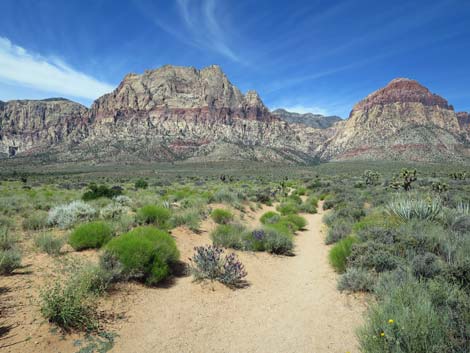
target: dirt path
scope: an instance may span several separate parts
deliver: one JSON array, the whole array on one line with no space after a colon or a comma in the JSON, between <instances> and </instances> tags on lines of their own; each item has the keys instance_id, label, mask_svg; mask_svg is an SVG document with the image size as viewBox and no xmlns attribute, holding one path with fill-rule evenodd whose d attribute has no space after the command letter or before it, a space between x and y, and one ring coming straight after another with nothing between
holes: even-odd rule
<instances>
[{"instance_id":1,"label":"dirt path","mask_svg":"<svg viewBox=\"0 0 470 353\"><path fill-rule=\"evenodd\" d=\"M328 247L323 244L321 213L314 215L304 215L309 223L306 231L300 232L296 239L296 257L273 256L265 253L238 253L248 272L247 278L251 285L246 289L231 290L216 283L203 285L193 283L190 277L178 278L176 283L168 288L155 289L139 288L133 299L132 309L128 314L128 321L118 332L120 336L112 352L152 353L157 352L199 353L212 352L242 353L313 352L358 352L354 331L360 325L362 313L365 307L362 298L338 293L336 286L336 275L327 262ZM192 254L192 246L210 243L207 234L201 235L180 231L175 233L184 260ZM265 210L256 212L256 216L262 214Z\"/></svg>"}]
</instances>

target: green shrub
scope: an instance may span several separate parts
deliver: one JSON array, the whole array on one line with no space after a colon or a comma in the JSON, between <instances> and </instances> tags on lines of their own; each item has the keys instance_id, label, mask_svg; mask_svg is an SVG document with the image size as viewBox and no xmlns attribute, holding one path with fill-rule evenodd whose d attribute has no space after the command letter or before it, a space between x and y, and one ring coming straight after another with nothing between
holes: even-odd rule
<instances>
[{"instance_id":1,"label":"green shrub","mask_svg":"<svg viewBox=\"0 0 470 353\"><path fill-rule=\"evenodd\" d=\"M0 249L0 275L7 275L12 273L16 269L21 267L21 252L15 248L11 248L9 249Z\"/></svg>"},{"instance_id":2,"label":"green shrub","mask_svg":"<svg viewBox=\"0 0 470 353\"><path fill-rule=\"evenodd\" d=\"M341 240L330 249L329 256L329 261L336 271L341 273L345 271L348 256L351 254L352 245L357 242L357 238L353 237L352 235Z\"/></svg>"},{"instance_id":3,"label":"green shrub","mask_svg":"<svg viewBox=\"0 0 470 353\"><path fill-rule=\"evenodd\" d=\"M38 211L33 213L23 220L22 227L26 230L40 230L46 228L48 224L47 223L47 219L48 215L47 212L42 211Z\"/></svg>"},{"instance_id":4,"label":"green shrub","mask_svg":"<svg viewBox=\"0 0 470 353\"><path fill-rule=\"evenodd\" d=\"M148 182L143 179L138 179L135 183L135 185L134 183L136 189L147 189L148 187Z\"/></svg>"},{"instance_id":5,"label":"green shrub","mask_svg":"<svg viewBox=\"0 0 470 353\"><path fill-rule=\"evenodd\" d=\"M59 255L64 242L63 238L58 237L53 235L49 233L41 233L34 238L34 243L37 248L41 251L53 256Z\"/></svg>"},{"instance_id":6,"label":"green shrub","mask_svg":"<svg viewBox=\"0 0 470 353\"><path fill-rule=\"evenodd\" d=\"M363 292L368 292L372 291L376 282L376 276L369 271L359 268L351 267L353 268L347 268L345 273L341 275L338 281L338 288L340 291Z\"/></svg>"},{"instance_id":7,"label":"green shrub","mask_svg":"<svg viewBox=\"0 0 470 353\"><path fill-rule=\"evenodd\" d=\"M218 224L227 224L231 221L233 220L233 215L229 210L221 209L214 209L211 214L211 218Z\"/></svg>"},{"instance_id":8,"label":"green shrub","mask_svg":"<svg viewBox=\"0 0 470 353\"><path fill-rule=\"evenodd\" d=\"M266 223L265 228L270 229L272 229L279 233L281 233L284 235L291 235L298 230L297 226L295 224L283 219L282 219L276 223L271 224L267 224Z\"/></svg>"},{"instance_id":9,"label":"green shrub","mask_svg":"<svg viewBox=\"0 0 470 353\"><path fill-rule=\"evenodd\" d=\"M146 205L138 210L136 218L138 223L150 225L151 224L163 229L167 227L171 214L170 210L166 208L158 206L152 205Z\"/></svg>"},{"instance_id":10,"label":"green shrub","mask_svg":"<svg viewBox=\"0 0 470 353\"><path fill-rule=\"evenodd\" d=\"M464 216L457 217L453 223L452 221L451 228L452 230L457 233L464 234L470 234L470 216L468 215L462 215Z\"/></svg>"},{"instance_id":11,"label":"green shrub","mask_svg":"<svg viewBox=\"0 0 470 353\"><path fill-rule=\"evenodd\" d=\"M363 268L380 272L390 271L395 269L404 261L394 254L394 248L388 244L384 244L371 241L366 242L358 243L352 248L348 260L348 264L354 267Z\"/></svg>"},{"instance_id":12,"label":"green shrub","mask_svg":"<svg viewBox=\"0 0 470 353\"><path fill-rule=\"evenodd\" d=\"M276 207L277 211L281 213L281 215L295 214L296 213L299 211L299 206L296 204L292 202L284 202L282 203Z\"/></svg>"},{"instance_id":13,"label":"green shrub","mask_svg":"<svg viewBox=\"0 0 470 353\"><path fill-rule=\"evenodd\" d=\"M16 246L18 239L14 236L12 234L7 228L0 228L0 250L10 250L16 248Z\"/></svg>"},{"instance_id":14,"label":"green shrub","mask_svg":"<svg viewBox=\"0 0 470 353\"><path fill-rule=\"evenodd\" d=\"M290 214L285 216L284 217L283 215L282 220L286 221L295 225L297 229L303 229L306 227L307 223L306 219L303 217L296 214Z\"/></svg>"},{"instance_id":15,"label":"green shrub","mask_svg":"<svg viewBox=\"0 0 470 353\"><path fill-rule=\"evenodd\" d=\"M271 211L267 211L269 212L265 212L260 218L260 222L263 224L270 224L277 223L281 218L280 214L276 213L278 212Z\"/></svg>"},{"instance_id":16,"label":"green shrub","mask_svg":"<svg viewBox=\"0 0 470 353\"><path fill-rule=\"evenodd\" d=\"M240 224L222 224L217 226L211 234L212 242L213 240L214 245L229 248L244 250L246 250L247 245L245 240L247 232L246 228Z\"/></svg>"},{"instance_id":17,"label":"green shrub","mask_svg":"<svg viewBox=\"0 0 470 353\"><path fill-rule=\"evenodd\" d=\"M69 244L76 250L82 250L92 248L99 248L111 239L112 235L112 229L107 223L99 221L89 223L80 225L74 229L69 238Z\"/></svg>"},{"instance_id":18,"label":"green shrub","mask_svg":"<svg viewBox=\"0 0 470 353\"><path fill-rule=\"evenodd\" d=\"M106 246L106 251L116 258L122 265L122 274L128 278L142 278L146 283L151 285L156 284L170 275L171 271L170 266L176 262L179 258L179 252L176 246L176 242L167 232L151 227L139 227L129 232L112 239Z\"/></svg>"},{"instance_id":19,"label":"green shrub","mask_svg":"<svg viewBox=\"0 0 470 353\"><path fill-rule=\"evenodd\" d=\"M84 193L82 197L83 200L86 201L94 200L102 197L111 198L117 197L118 196L122 194L122 188L118 187L114 187L110 188L105 185L99 185L99 186L94 183L91 183L88 187L89 190Z\"/></svg>"}]
</instances>

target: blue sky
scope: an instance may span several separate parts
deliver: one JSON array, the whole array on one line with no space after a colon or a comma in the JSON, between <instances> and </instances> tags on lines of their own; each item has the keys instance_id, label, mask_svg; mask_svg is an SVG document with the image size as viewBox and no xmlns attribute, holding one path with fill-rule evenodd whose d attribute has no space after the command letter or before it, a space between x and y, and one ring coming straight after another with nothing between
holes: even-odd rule
<instances>
[{"instance_id":1,"label":"blue sky","mask_svg":"<svg viewBox=\"0 0 470 353\"><path fill-rule=\"evenodd\" d=\"M220 65L231 81L244 92L250 89L256 89L270 109L281 107L301 112L310 111L347 117L354 103L396 77L411 77L447 99L459 111L470 111L470 0L387 1L352 0L348 1L202 0L1 0L0 5L0 100L62 96L90 105L93 100L117 86L126 73L138 73L167 64L203 67L213 64Z\"/></svg>"}]
</instances>

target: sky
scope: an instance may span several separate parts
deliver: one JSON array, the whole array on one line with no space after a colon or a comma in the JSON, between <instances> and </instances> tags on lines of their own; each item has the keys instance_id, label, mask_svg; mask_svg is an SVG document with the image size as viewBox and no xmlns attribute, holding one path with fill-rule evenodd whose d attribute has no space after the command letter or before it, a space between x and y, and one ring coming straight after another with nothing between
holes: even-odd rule
<instances>
[{"instance_id":1,"label":"sky","mask_svg":"<svg viewBox=\"0 0 470 353\"><path fill-rule=\"evenodd\" d=\"M400 0L390 1L352 0L348 1L205 0L0 0L0 100L64 97L89 105L98 97L113 90L128 72L138 73L168 64L201 68L214 64L220 65L230 81L244 91L255 89L270 109L282 108L299 112L310 112L347 117L354 104L370 93L384 86L395 77L406 77L415 79L453 104L457 111L470 111L470 0Z\"/></svg>"}]
</instances>

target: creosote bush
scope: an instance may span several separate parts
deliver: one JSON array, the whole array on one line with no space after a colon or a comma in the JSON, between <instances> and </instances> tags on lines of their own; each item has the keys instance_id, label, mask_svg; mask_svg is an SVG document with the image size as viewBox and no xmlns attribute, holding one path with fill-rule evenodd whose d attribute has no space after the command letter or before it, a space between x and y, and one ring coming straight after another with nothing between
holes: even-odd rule
<instances>
[{"instance_id":1,"label":"creosote bush","mask_svg":"<svg viewBox=\"0 0 470 353\"><path fill-rule=\"evenodd\" d=\"M215 246L201 246L194 249L195 253L191 259L191 272L196 280L206 279L215 280L230 286L240 286L244 284L244 279L247 275L243 265L234 253L225 254L222 248Z\"/></svg>"},{"instance_id":2,"label":"creosote bush","mask_svg":"<svg viewBox=\"0 0 470 353\"><path fill-rule=\"evenodd\" d=\"M139 227L129 232L112 239L107 245L105 251L111 259L113 256L122 266L122 275L126 278L135 278L144 280L148 285L155 285L163 280L171 274L171 265L178 261L179 253L175 241L167 232L148 226L146 227Z\"/></svg>"},{"instance_id":3,"label":"creosote bush","mask_svg":"<svg viewBox=\"0 0 470 353\"><path fill-rule=\"evenodd\" d=\"M98 185L94 183L91 183L88 187L88 191L85 192L82 197L83 200L86 201L94 200L103 197L109 198L111 199L118 196L122 194L122 188L117 186L115 187L109 188L108 186L104 185Z\"/></svg>"},{"instance_id":4,"label":"creosote bush","mask_svg":"<svg viewBox=\"0 0 470 353\"><path fill-rule=\"evenodd\" d=\"M83 250L93 248L100 248L111 239L112 235L112 229L107 223L99 221L83 224L76 227L71 234L69 238L69 244L76 250Z\"/></svg>"},{"instance_id":5,"label":"creosote bush","mask_svg":"<svg viewBox=\"0 0 470 353\"><path fill-rule=\"evenodd\" d=\"M135 183L135 185L134 183L136 189L147 189L148 187L148 182L143 179L138 179Z\"/></svg>"},{"instance_id":6,"label":"creosote bush","mask_svg":"<svg viewBox=\"0 0 470 353\"><path fill-rule=\"evenodd\" d=\"M229 210L221 209L214 209L211 214L211 218L218 224L227 224L233 220L233 215Z\"/></svg>"}]
</instances>

